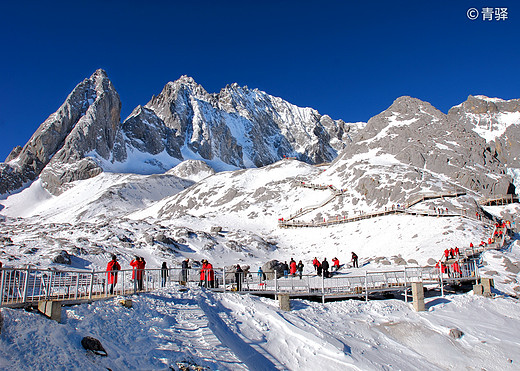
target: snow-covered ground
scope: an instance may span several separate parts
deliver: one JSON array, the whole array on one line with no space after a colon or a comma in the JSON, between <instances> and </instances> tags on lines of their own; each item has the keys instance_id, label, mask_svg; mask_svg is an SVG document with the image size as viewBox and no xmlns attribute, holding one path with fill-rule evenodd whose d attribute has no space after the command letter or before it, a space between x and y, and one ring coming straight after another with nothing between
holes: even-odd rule
<instances>
[{"instance_id":1,"label":"snow-covered ground","mask_svg":"<svg viewBox=\"0 0 520 371\"><path fill-rule=\"evenodd\" d=\"M404 370L457 369L499 370L520 369L520 304L516 298L520 293L520 243L516 241L501 251L489 251L482 255L479 268L480 274L494 279L496 296L492 298L477 297L470 293L427 298L427 311L418 313L402 300L332 302L323 304L304 300L292 300L293 311L281 312L274 300L233 293L219 294L195 287L184 291L173 283L170 289L133 296L134 308L128 309L119 304L120 298L63 308L61 324L53 322L36 313L3 308L4 325L0 337L0 368L25 370L40 369L178 369L177 363L196 364L212 370L266 369L311 370L317 367L326 370L361 370L400 369ZM1 201L5 222L0 222L0 260L9 267L31 266L58 269L104 269L111 254L118 254L123 268L129 268L129 260L136 254L146 257L147 268L158 268L164 260L173 268L187 257L194 260L209 259L216 268L237 263L250 265L253 270L270 259L287 260L293 257L306 265L304 273L312 273L312 258L337 257L346 264L353 250L360 256L361 269L344 269L344 274L429 264L439 259L444 249L457 246L461 248L488 238L492 230L485 224L465 217L430 217L406 215L392 215L324 228L282 229L277 227L278 218L290 216L302 208L319 204L331 196L330 192L297 187L301 181L346 187L345 179L312 166L295 161L283 161L263 168L213 174L195 164L161 175L147 175L104 173L92 179L76 182L60 196L52 196L37 182L20 193ZM353 201L355 193L348 193L321 208L304 215L299 219L309 221L376 210L380 206ZM414 208L430 210L434 207L448 208L453 212L476 203L468 197L439 199L416 204ZM100 339L109 356L101 358L87 353L80 345L81 337L90 335ZM518 215L519 205L485 208L488 213L509 218ZM71 266L54 263L51 259L63 249L73 256ZM465 335L457 340L448 336L450 328L459 328ZM376 170L390 176L394 175L383 161ZM404 191L406 201L417 196L414 189ZM210 231L215 226L223 227L220 233ZM446 183L439 179L437 188L441 189Z\"/></svg>"},{"instance_id":2,"label":"snow-covered ground","mask_svg":"<svg viewBox=\"0 0 520 371\"><path fill-rule=\"evenodd\" d=\"M21 370L76 369L90 370L177 369L179 364L199 365L209 370L313 370L317 367L323 370L443 370L456 369L479 370L518 370L520 366L520 313L518 300L500 296L492 299L466 294L426 299L427 312L415 312L410 305L396 299L367 302L352 300L324 304L302 300L292 300L290 312L280 311L275 300L231 293L217 294L198 288L191 288L184 292L175 288L132 297L133 308L125 308L119 304L120 298L63 308L61 325L38 314L3 308L4 325L0 339L0 368ZM100 340L109 356L102 357L90 354L81 347L80 343L83 336L92 336ZM455 328L465 333L459 340L449 337L449 331Z\"/></svg>"}]
</instances>

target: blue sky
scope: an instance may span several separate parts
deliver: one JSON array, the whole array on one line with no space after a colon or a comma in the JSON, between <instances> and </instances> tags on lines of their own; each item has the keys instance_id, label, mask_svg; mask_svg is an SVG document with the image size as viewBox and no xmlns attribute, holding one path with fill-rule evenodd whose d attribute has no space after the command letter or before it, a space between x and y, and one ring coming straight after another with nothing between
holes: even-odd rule
<instances>
[{"instance_id":1,"label":"blue sky","mask_svg":"<svg viewBox=\"0 0 520 371\"><path fill-rule=\"evenodd\" d=\"M0 160L4 159L15 145L24 145L41 123L60 106L74 87L98 68L106 70L122 99L122 120L139 104L146 104L153 94L158 94L166 83L185 75L191 76L209 92L217 92L227 84L235 82L265 91L299 106L313 107L323 114L347 121L365 121L384 110L399 96L409 95L429 102L444 112L465 100L469 94L480 94L507 99L520 98L519 59L520 7L511 0L408 1L304 1L226 1L131 1L21 1L3 1L0 5L0 69L0 125L1 135ZM481 14L476 20L468 20L467 9L474 8L480 12L485 8L507 8L508 19L484 21Z\"/></svg>"}]
</instances>

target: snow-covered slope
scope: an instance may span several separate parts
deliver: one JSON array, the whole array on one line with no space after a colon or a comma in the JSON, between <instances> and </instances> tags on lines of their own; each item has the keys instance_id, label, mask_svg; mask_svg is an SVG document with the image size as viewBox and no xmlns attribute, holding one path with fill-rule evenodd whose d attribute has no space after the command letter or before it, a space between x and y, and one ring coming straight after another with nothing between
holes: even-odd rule
<instances>
[{"instance_id":1,"label":"snow-covered slope","mask_svg":"<svg viewBox=\"0 0 520 371\"><path fill-rule=\"evenodd\" d=\"M318 366L323 370L379 370L383 369L428 370L465 369L518 370L520 346L517 334L520 330L520 314L517 300L508 298L489 299L470 295L449 295L444 298L427 298L427 312L417 313L401 300L335 302L323 304L301 300L292 300L292 312L280 311L275 300L234 294L215 294L199 289L180 291L175 288L132 297L133 307L129 309L119 305L117 299L64 308L62 324L55 323L35 313L3 309L4 327L0 340L0 367L20 370L51 369L85 370L168 369L179 370L181 366L210 370L313 370ZM85 335L99 339L108 353L108 357L97 357L85 351L79 343ZM450 329L460 329L464 335L460 340L449 337Z\"/></svg>"}]
</instances>

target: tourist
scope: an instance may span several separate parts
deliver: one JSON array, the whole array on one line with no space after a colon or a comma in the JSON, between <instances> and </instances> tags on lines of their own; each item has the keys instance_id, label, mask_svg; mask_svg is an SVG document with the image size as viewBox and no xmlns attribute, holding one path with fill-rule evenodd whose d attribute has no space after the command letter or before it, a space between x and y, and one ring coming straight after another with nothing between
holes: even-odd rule
<instances>
[{"instance_id":1,"label":"tourist","mask_svg":"<svg viewBox=\"0 0 520 371\"><path fill-rule=\"evenodd\" d=\"M243 274L244 273L241 267L237 264L235 272L235 278L237 289L237 291L241 291L242 290Z\"/></svg>"},{"instance_id":2,"label":"tourist","mask_svg":"<svg viewBox=\"0 0 520 371\"><path fill-rule=\"evenodd\" d=\"M352 267L354 268L358 268L358 258L357 254L356 254L353 252L351 252L352 256Z\"/></svg>"},{"instance_id":3,"label":"tourist","mask_svg":"<svg viewBox=\"0 0 520 371\"><path fill-rule=\"evenodd\" d=\"M207 261L204 258L202 261L202 266L200 270L199 285L200 286L202 287L203 285L205 286L206 268Z\"/></svg>"},{"instance_id":4,"label":"tourist","mask_svg":"<svg viewBox=\"0 0 520 371\"><path fill-rule=\"evenodd\" d=\"M294 259L292 258L291 257L290 266L290 272L289 272L291 276L295 276L297 271L297 265Z\"/></svg>"},{"instance_id":5,"label":"tourist","mask_svg":"<svg viewBox=\"0 0 520 371\"><path fill-rule=\"evenodd\" d=\"M299 278L302 279L302 275L304 267L304 265L301 260L298 262L297 269L299 273Z\"/></svg>"},{"instance_id":6,"label":"tourist","mask_svg":"<svg viewBox=\"0 0 520 371\"><path fill-rule=\"evenodd\" d=\"M168 270L167 263L165 262L163 262L161 268L161 287L165 287L168 275L169 275Z\"/></svg>"},{"instance_id":7,"label":"tourist","mask_svg":"<svg viewBox=\"0 0 520 371\"><path fill-rule=\"evenodd\" d=\"M189 259L187 258L182 262L181 269L181 282L184 282L185 285L187 281L188 283L188 271L190 268L189 263Z\"/></svg>"},{"instance_id":8,"label":"tourist","mask_svg":"<svg viewBox=\"0 0 520 371\"><path fill-rule=\"evenodd\" d=\"M332 271L338 271L340 267L339 259L336 258L338 257L334 257L332 260L333 264Z\"/></svg>"},{"instance_id":9,"label":"tourist","mask_svg":"<svg viewBox=\"0 0 520 371\"><path fill-rule=\"evenodd\" d=\"M315 270L316 273L317 271L317 269L319 265L319 262L316 256L313 260L313 266Z\"/></svg>"},{"instance_id":10,"label":"tourist","mask_svg":"<svg viewBox=\"0 0 520 371\"><path fill-rule=\"evenodd\" d=\"M113 294L114 292L114 288L117 282L117 278L118 272L121 268L120 264L117 262L117 258L116 255L112 255L112 259L108 262L106 272L107 270L107 284L110 285L109 288L109 294Z\"/></svg>"},{"instance_id":11,"label":"tourist","mask_svg":"<svg viewBox=\"0 0 520 371\"><path fill-rule=\"evenodd\" d=\"M329 268L329 264L326 258L325 257L321 265L322 267L323 277L326 278L330 277Z\"/></svg>"},{"instance_id":12,"label":"tourist","mask_svg":"<svg viewBox=\"0 0 520 371\"><path fill-rule=\"evenodd\" d=\"M206 260L206 278L205 276L206 282L206 287L210 288L214 288L215 286L215 275L213 267L211 263Z\"/></svg>"},{"instance_id":13,"label":"tourist","mask_svg":"<svg viewBox=\"0 0 520 371\"><path fill-rule=\"evenodd\" d=\"M282 264L282 268L285 279L286 278L288 277L289 269L289 267L286 261Z\"/></svg>"}]
</instances>

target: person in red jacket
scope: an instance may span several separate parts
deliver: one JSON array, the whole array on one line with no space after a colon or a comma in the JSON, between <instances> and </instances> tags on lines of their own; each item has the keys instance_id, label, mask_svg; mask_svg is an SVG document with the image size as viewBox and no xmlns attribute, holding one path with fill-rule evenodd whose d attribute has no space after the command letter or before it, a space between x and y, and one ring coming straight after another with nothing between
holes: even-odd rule
<instances>
[{"instance_id":1,"label":"person in red jacket","mask_svg":"<svg viewBox=\"0 0 520 371\"><path fill-rule=\"evenodd\" d=\"M109 294L113 294L115 285L116 285L118 272L121 268L120 264L117 262L117 258L116 255L112 255L112 259L108 262L106 272L107 270L107 283L109 286Z\"/></svg>"},{"instance_id":2,"label":"person in red jacket","mask_svg":"<svg viewBox=\"0 0 520 371\"><path fill-rule=\"evenodd\" d=\"M313 260L313 266L316 272L317 272L318 267L320 264L316 256Z\"/></svg>"},{"instance_id":3,"label":"person in red jacket","mask_svg":"<svg viewBox=\"0 0 520 371\"><path fill-rule=\"evenodd\" d=\"M458 262L459 261L455 261L452 265L451 267L455 277L460 277L462 273L461 270L460 266Z\"/></svg>"},{"instance_id":4,"label":"person in red jacket","mask_svg":"<svg viewBox=\"0 0 520 371\"><path fill-rule=\"evenodd\" d=\"M204 260L202 260L202 266L200 271L199 286L201 286L205 285L206 271L207 262L204 258Z\"/></svg>"},{"instance_id":5,"label":"person in red jacket","mask_svg":"<svg viewBox=\"0 0 520 371\"><path fill-rule=\"evenodd\" d=\"M449 249L445 249L444 253L445 259L446 260L450 259L449 258L449 256L450 252Z\"/></svg>"},{"instance_id":6,"label":"person in red jacket","mask_svg":"<svg viewBox=\"0 0 520 371\"><path fill-rule=\"evenodd\" d=\"M297 265L294 259L292 257L290 263L290 268L289 272L291 276L295 276L297 271Z\"/></svg>"},{"instance_id":7,"label":"person in red jacket","mask_svg":"<svg viewBox=\"0 0 520 371\"><path fill-rule=\"evenodd\" d=\"M137 290L143 290L143 281L144 271L146 263L144 259L144 258L136 256L130 263L133 269L132 276L133 281L134 279L134 289Z\"/></svg>"},{"instance_id":8,"label":"person in red jacket","mask_svg":"<svg viewBox=\"0 0 520 371\"><path fill-rule=\"evenodd\" d=\"M205 280L206 278L206 283L207 287L212 288L214 288L215 285L214 284L215 276L213 267L211 263L207 261L206 262L206 270L205 268L206 275Z\"/></svg>"},{"instance_id":9,"label":"person in red jacket","mask_svg":"<svg viewBox=\"0 0 520 371\"><path fill-rule=\"evenodd\" d=\"M339 261L340 260L335 257L332 260L333 264L332 271L338 271L340 267Z\"/></svg>"},{"instance_id":10,"label":"person in red jacket","mask_svg":"<svg viewBox=\"0 0 520 371\"><path fill-rule=\"evenodd\" d=\"M455 247L454 252L456 257L458 258L460 255L460 251L458 247Z\"/></svg>"}]
</instances>

